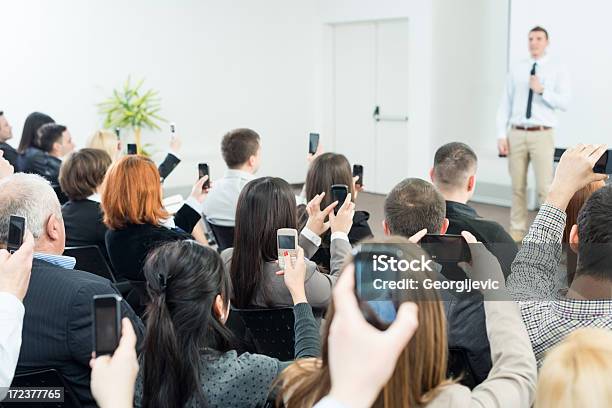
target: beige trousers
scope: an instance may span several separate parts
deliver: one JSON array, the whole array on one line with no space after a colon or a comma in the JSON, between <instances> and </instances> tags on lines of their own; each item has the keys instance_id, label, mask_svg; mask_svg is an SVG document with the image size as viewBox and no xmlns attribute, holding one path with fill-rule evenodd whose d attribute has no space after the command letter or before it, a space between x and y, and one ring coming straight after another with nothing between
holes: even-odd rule
<instances>
[{"instance_id":1,"label":"beige trousers","mask_svg":"<svg viewBox=\"0 0 612 408\"><path fill-rule=\"evenodd\" d=\"M522 239L528 228L526 189L529 162L531 162L535 173L538 203L542 204L545 200L553 175L554 141L554 133L552 129L537 131L528 131L511 129L508 136L509 148L508 161L510 174L512 182L512 201L510 227L510 232L514 239Z\"/></svg>"}]
</instances>

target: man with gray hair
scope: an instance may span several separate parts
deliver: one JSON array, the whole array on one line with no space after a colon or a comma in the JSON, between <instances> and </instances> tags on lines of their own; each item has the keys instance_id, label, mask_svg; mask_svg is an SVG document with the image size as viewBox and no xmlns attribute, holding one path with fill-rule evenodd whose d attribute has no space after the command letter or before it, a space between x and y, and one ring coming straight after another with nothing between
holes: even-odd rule
<instances>
[{"instance_id":1,"label":"man with gray hair","mask_svg":"<svg viewBox=\"0 0 612 408\"><path fill-rule=\"evenodd\" d=\"M52 367L58 370L75 393L83 407L96 407L89 388L90 376L89 362L92 351L92 296L97 295L117 294L116 290L107 279L82 271L74 270L76 259L62 255L65 244L65 232L59 201L48 181L38 175L18 173L0 181L0 242L5 242L8 235L8 226L10 215L17 215L27 218L27 228L34 237L34 257L29 287L23 302L27 312L24 319L21 351L17 367L17 373L32 370ZM144 330L142 323L126 302L121 301L121 314L131 320L140 340Z\"/></svg>"}]
</instances>

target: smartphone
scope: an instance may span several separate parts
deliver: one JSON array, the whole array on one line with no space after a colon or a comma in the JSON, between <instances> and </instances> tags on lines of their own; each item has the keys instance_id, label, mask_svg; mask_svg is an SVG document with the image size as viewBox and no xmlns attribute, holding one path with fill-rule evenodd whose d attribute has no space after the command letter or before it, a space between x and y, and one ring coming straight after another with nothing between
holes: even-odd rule
<instances>
[{"instance_id":1,"label":"smartphone","mask_svg":"<svg viewBox=\"0 0 612 408\"><path fill-rule=\"evenodd\" d=\"M471 254L469 246L467 242L463 236L454 234L447 234L443 235L437 234L426 234L420 241L421 247L427 252L428 252L433 261L440 263L446 263L471 262Z\"/></svg>"},{"instance_id":2,"label":"smartphone","mask_svg":"<svg viewBox=\"0 0 612 408\"><path fill-rule=\"evenodd\" d=\"M555 162L559 162L561 157L566 150L565 148L555 148L555 150L553 160Z\"/></svg>"},{"instance_id":3,"label":"smartphone","mask_svg":"<svg viewBox=\"0 0 612 408\"><path fill-rule=\"evenodd\" d=\"M174 122L173 122L169 124L170 128L170 131L172 139L175 135L176 131L176 126Z\"/></svg>"},{"instance_id":4,"label":"smartphone","mask_svg":"<svg viewBox=\"0 0 612 408\"><path fill-rule=\"evenodd\" d=\"M337 214L340 208L343 204L348 194L349 190L348 185L339 184L335 184L331 186L331 202L338 201L338 203L334 209L334 214Z\"/></svg>"},{"instance_id":5,"label":"smartphone","mask_svg":"<svg viewBox=\"0 0 612 408\"><path fill-rule=\"evenodd\" d=\"M118 346L121 335L121 302L122 298L116 294L110 294L106 295L93 295L93 311L94 333L93 337L94 343L94 349L96 356L107 355L112 355Z\"/></svg>"},{"instance_id":6,"label":"smartphone","mask_svg":"<svg viewBox=\"0 0 612 408\"><path fill-rule=\"evenodd\" d=\"M23 242L24 236L26 229L26 218L19 216L15 215L11 215L9 219L9 223L7 245L7 250L12 253L19 249Z\"/></svg>"},{"instance_id":7,"label":"smartphone","mask_svg":"<svg viewBox=\"0 0 612 408\"><path fill-rule=\"evenodd\" d=\"M120 135L121 129L118 127L115 128L115 132L118 142L120 139Z\"/></svg>"},{"instance_id":8,"label":"smartphone","mask_svg":"<svg viewBox=\"0 0 612 408\"><path fill-rule=\"evenodd\" d=\"M286 228L281 229L277 230L277 243L278 257L279 265L281 269L285 269L285 262L284 260L285 252L287 252L291 258L292 263L294 263L297 257L298 239L298 234L296 229Z\"/></svg>"},{"instance_id":9,"label":"smartphone","mask_svg":"<svg viewBox=\"0 0 612 408\"><path fill-rule=\"evenodd\" d=\"M127 144L127 154L129 155L133 155L137 154L137 145L135 144Z\"/></svg>"},{"instance_id":10,"label":"smartphone","mask_svg":"<svg viewBox=\"0 0 612 408\"><path fill-rule=\"evenodd\" d=\"M309 136L309 153L311 154L315 154L318 148L319 142L319 133L310 133Z\"/></svg>"},{"instance_id":11,"label":"smartphone","mask_svg":"<svg viewBox=\"0 0 612 408\"><path fill-rule=\"evenodd\" d=\"M354 177L357 176L359 177L356 182L357 185L363 185L363 166L358 164L354 164L353 167L353 175Z\"/></svg>"},{"instance_id":12,"label":"smartphone","mask_svg":"<svg viewBox=\"0 0 612 408\"><path fill-rule=\"evenodd\" d=\"M612 154L612 150L608 149L603 154L598 160L593 168L594 173L607 174L612 174L612 161L609 160L609 158ZM556 148L554 155L554 162L559 162L561 157L566 150L565 148Z\"/></svg>"},{"instance_id":13,"label":"smartphone","mask_svg":"<svg viewBox=\"0 0 612 408\"><path fill-rule=\"evenodd\" d=\"M203 189L206 189L210 187L210 181L209 168L207 163L199 163L198 166L199 179L200 179L206 175L208 174L209 178L203 185Z\"/></svg>"}]
</instances>

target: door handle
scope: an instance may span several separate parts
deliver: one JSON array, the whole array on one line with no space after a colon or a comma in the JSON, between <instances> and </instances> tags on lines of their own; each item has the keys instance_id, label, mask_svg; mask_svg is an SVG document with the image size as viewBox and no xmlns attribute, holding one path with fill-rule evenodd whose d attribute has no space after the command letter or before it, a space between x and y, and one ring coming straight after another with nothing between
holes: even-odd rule
<instances>
[{"instance_id":1,"label":"door handle","mask_svg":"<svg viewBox=\"0 0 612 408\"><path fill-rule=\"evenodd\" d=\"M380 106L376 105L374 110L373 115L374 120L378 122L383 121L403 122L407 122L408 120L408 116L406 115L393 115L381 116L380 111Z\"/></svg>"}]
</instances>

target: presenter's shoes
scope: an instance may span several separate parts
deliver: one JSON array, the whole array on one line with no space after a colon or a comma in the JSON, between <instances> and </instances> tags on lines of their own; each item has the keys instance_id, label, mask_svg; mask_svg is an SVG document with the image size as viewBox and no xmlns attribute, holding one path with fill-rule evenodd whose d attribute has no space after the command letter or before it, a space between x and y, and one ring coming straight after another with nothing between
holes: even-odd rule
<instances>
[{"instance_id":1,"label":"presenter's shoes","mask_svg":"<svg viewBox=\"0 0 612 408\"><path fill-rule=\"evenodd\" d=\"M510 232L510 235L515 242L520 244L525 236L526 235L526 231L512 230Z\"/></svg>"}]
</instances>

